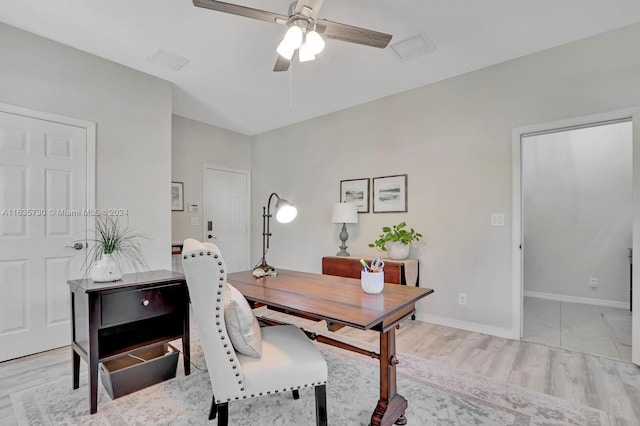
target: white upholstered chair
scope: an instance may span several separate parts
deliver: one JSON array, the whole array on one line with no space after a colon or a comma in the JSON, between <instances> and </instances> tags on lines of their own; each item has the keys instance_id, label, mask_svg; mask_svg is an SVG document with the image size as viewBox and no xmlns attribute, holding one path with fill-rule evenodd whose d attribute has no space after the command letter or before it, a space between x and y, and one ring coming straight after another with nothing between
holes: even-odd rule
<instances>
[{"instance_id":1,"label":"white upholstered chair","mask_svg":"<svg viewBox=\"0 0 640 426\"><path fill-rule=\"evenodd\" d=\"M184 243L182 255L183 268L213 390L213 396L209 419L218 418L218 426L228 425L228 402L273 394L293 392L293 399L298 399L298 389L315 386L316 420L317 425L327 425L326 398L327 365L320 352L299 328L289 325L265 327L259 329L261 336L261 357L257 358L238 353L231 342L225 319L225 307L235 291L228 287L224 261L217 247L213 244L187 239ZM265 424L270 423L269 419L265 419Z\"/></svg>"}]
</instances>

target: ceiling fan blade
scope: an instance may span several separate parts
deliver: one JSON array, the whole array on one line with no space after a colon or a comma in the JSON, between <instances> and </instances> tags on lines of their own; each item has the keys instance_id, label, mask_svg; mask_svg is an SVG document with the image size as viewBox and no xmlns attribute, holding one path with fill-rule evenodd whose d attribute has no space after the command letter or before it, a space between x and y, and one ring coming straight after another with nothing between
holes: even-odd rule
<instances>
[{"instance_id":1,"label":"ceiling fan blade","mask_svg":"<svg viewBox=\"0 0 640 426\"><path fill-rule=\"evenodd\" d=\"M276 62L273 71L275 72L279 72L286 71L289 69L291 61L285 58L278 54Z\"/></svg>"},{"instance_id":2,"label":"ceiling fan blade","mask_svg":"<svg viewBox=\"0 0 640 426\"><path fill-rule=\"evenodd\" d=\"M322 7L323 0L298 0L295 6L294 10L294 14L298 14L302 13L306 16L313 18L313 19L317 18L321 5ZM307 9L308 13L303 13L303 9Z\"/></svg>"},{"instance_id":3,"label":"ceiling fan blade","mask_svg":"<svg viewBox=\"0 0 640 426\"><path fill-rule=\"evenodd\" d=\"M215 0L193 0L194 6L222 12L274 23L285 23L290 18L286 15L284 15L243 6L223 2Z\"/></svg>"},{"instance_id":4,"label":"ceiling fan blade","mask_svg":"<svg viewBox=\"0 0 640 426\"><path fill-rule=\"evenodd\" d=\"M328 38L380 48L385 48L391 40L392 35L349 25L330 21L323 19L318 19L316 22L316 31L324 36Z\"/></svg>"}]
</instances>

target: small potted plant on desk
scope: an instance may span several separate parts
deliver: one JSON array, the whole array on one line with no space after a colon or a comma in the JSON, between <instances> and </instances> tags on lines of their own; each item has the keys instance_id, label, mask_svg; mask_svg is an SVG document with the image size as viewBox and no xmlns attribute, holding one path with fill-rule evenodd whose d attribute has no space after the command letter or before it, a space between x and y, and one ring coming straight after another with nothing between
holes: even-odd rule
<instances>
[{"instance_id":1,"label":"small potted plant on desk","mask_svg":"<svg viewBox=\"0 0 640 426\"><path fill-rule=\"evenodd\" d=\"M122 278L122 267L126 262L137 270L138 266L148 268L141 250L139 239L147 237L137 233L126 225L121 223L118 217L106 215L98 215L95 221L95 238L88 241L94 244L89 249L87 260L89 276L96 282L116 281Z\"/></svg>"},{"instance_id":2,"label":"small potted plant on desk","mask_svg":"<svg viewBox=\"0 0 640 426\"><path fill-rule=\"evenodd\" d=\"M376 247L383 251L387 251L389 259L398 260L402 260L407 258L409 254L411 241L419 241L423 234L418 233L412 228L406 229L407 226L405 222L401 222L401 223L390 228L386 226L382 228L383 233L379 235L379 237L374 243L370 243L368 247Z\"/></svg>"}]
</instances>

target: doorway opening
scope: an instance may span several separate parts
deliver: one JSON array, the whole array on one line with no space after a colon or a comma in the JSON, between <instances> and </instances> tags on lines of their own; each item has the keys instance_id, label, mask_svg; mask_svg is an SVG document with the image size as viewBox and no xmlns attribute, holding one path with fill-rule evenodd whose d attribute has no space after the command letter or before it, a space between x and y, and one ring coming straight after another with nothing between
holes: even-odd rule
<instances>
[{"instance_id":1,"label":"doorway opening","mask_svg":"<svg viewBox=\"0 0 640 426\"><path fill-rule=\"evenodd\" d=\"M632 198L633 186L632 123L630 118L522 134L520 140L521 156L522 258L523 324L521 337L525 340L631 362L631 270L630 266L633 231Z\"/></svg>"}]
</instances>

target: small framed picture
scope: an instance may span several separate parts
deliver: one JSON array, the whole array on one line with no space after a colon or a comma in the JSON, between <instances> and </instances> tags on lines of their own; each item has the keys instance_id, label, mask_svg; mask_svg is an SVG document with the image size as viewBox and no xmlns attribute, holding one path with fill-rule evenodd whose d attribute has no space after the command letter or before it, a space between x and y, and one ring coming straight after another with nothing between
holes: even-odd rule
<instances>
[{"instance_id":1,"label":"small framed picture","mask_svg":"<svg viewBox=\"0 0 640 426\"><path fill-rule=\"evenodd\" d=\"M369 213L369 204L370 178L363 178L361 179L340 180L340 202L350 202L357 205L357 211L360 213Z\"/></svg>"},{"instance_id":2,"label":"small framed picture","mask_svg":"<svg viewBox=\"0 0 640 426\"><path fill-rule=\"evenodd\" d=\"M408 212L407 201L408 197L407 192L407 188L408 174L398 175L373 178L373 213L398 212Z\"/></svg>"},{"instance_id":3,"label":"small framed picture","mask_svg":"<svg viewBox=\"0 0 640 426\"><path fill-rule=\"evenodd\" d=\"M184 201L183 186L183 182L171 182L171 211L184 211Z\"/></svg>"}]
</instances>

